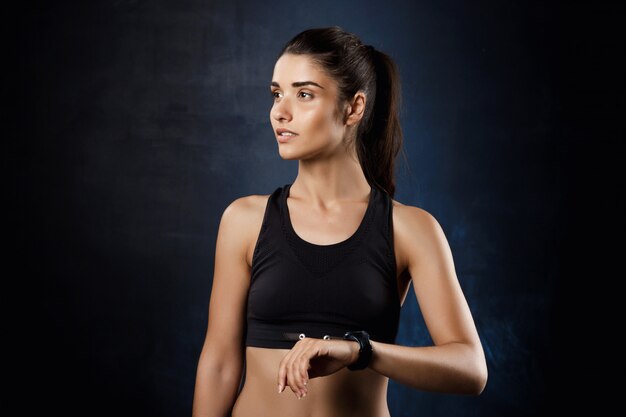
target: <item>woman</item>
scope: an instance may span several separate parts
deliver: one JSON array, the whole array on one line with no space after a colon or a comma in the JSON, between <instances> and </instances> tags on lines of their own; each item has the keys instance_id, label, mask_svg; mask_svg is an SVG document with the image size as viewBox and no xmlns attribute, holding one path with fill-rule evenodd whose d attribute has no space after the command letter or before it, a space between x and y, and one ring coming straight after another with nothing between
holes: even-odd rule
<instances>
[{"instance_id":1,"label":"woman","mask_svg":"<svg viewBox=\"0 0 626 417\"><path fill-rule=\"evenodd\" d=\"M392 200L395 191L394 160L401 147L402 134L399 122L400 90L398 70L391 58L338 27L305 30L284 46L275 65L271 87L274 103L269 115L282 159L299 160L297 179L267 195L253 195L237 199L224 210L219 227L207 333L198 366L193 408L193 416L276 417L310 416L315 417L339 416L380 417L390 416L386 400L389 377L416 389L453 393L480 394L486 385L487 371L484 354L471 314L456 276L450 249L440 225L427 211ZM411 347L395 345L400 310L411 282L435 346ZM245 360L245 384L238 394ZM285 395L286 387L295 395Z\"/></svg>"}]
</instances>

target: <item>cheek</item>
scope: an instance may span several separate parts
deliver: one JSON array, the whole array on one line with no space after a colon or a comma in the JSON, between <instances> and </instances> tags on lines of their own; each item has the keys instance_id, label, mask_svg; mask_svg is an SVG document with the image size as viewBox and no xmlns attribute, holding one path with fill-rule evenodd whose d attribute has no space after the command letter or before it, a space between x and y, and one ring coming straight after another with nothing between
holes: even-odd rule
<instances>
[{"instance_id":1,"label":"cheek","mask_svg":"<svg viewBox=\"0 0 626 417\"><path fill-rule=\"evenodd\" d=\"M324 140L332 139L341 134L340 126L337 121L334 114L330 111L317 109L309 112L308 111L305 117L307 121L306 125L309 134L316 137L323 136Z\"/></svg>"}]
</instances>

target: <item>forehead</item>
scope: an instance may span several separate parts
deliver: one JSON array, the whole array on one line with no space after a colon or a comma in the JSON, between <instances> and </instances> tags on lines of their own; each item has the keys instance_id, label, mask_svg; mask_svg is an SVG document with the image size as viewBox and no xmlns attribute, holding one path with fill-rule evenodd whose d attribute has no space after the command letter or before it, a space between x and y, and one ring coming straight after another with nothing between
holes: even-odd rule
<instances>
[{"instance_id":1,"label":"forehead","mask_svg":"<svg viewBox=\"0 0 626 417\"><path fill-rule=\"evenodd\" d=\"M318 65L316 65L310 57L306 55L283 54L277 61L275 65L272 80L279 83L282 89L289 86L294 82L305 81L314 81L321 85L326 89L331 89L333 82Z\"/></svg>"}]
</instances>

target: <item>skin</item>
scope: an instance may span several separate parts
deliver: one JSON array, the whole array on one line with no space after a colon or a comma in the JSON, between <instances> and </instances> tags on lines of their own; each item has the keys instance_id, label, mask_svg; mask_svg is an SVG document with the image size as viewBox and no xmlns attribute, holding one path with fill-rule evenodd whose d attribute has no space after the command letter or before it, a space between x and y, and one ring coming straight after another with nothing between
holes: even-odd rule
<instances>
[{"instance_id":1,"label":"skin","mask_svg":"<svg viewBox=\"0 0 626 417\"><path fill-rule=\"evenodd\" d=\"M395 345L372 340L373 354L369 367L360 371L350 371L345 367L358 358L358 344L354 341L305 338L297 342L292 349L271 349L243 346L247 296L254 248L260 231L268 195L252 195L236 199L224 211L219 226L207 334L198 365L193 407L193 416L224 416L243 417L308 415L312 417L389 416L386 398L389 378L419 390L476 395L482 393L487 381L487 367L482 347L468 306L458 282L449 245L441 227L434 217L425 210L393 201L393 219L397 285L402 305L411 283L434 345L419 347ZM274 100L270 115L273 130L284 127L299 134L285 143L276 142L282 159L298 160L298 174L291 188L287 203L293 228L302 239L318 245L327 245L345 240L356 231L365 213L370 190L353 148L349 144L363 115L367 98L361 91L341 107L336 106L337 84L306 56L284 55L275 64L271 90ZM313 81L324 87L291 85L298 81ZM243 389L238 393L245 358L246 380ZM284 394L288 387L292 395Z\"/></svg>"}]
</instances>

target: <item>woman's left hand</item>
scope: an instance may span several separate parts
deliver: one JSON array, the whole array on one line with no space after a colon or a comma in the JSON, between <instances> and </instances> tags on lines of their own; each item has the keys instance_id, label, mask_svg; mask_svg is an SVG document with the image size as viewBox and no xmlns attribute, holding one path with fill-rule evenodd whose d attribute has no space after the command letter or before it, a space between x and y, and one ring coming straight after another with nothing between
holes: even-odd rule
<instances>
[{"instance_id":1,"label":"woman's left hand","mask_svg":"<svg viewBox=\"0 0 626 417\"><path fill-rule=\"evenodd\" d=\"M309 379L332 374L356 361L358 357L359 346L358 342L349 340L329 340L306 337L299 340L280 362L278 374L278 387L280 394L288 385L299 399L307 393L306 385Z\"/></svg>"}]
</instances>

